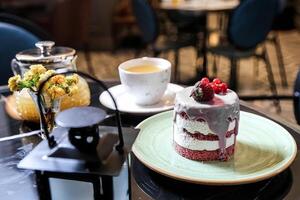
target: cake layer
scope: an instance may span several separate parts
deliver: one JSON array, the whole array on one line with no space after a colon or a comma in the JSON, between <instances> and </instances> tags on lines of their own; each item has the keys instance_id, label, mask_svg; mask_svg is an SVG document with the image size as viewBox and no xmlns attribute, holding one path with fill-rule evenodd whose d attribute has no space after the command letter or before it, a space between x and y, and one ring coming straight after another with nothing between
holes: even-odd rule
<instances>
[{"instance_id":1,"label":"cake layer","mask_svg":"<svg viewBox=\"0 0 300 200\"><path fill-rule=\"evenodd\" d=\"M173 135L173 139L176 143L185 148L187 148L193 150L203 151L204 150L211 151L216 150L220 148L219 144L219 140L212 140L214 141L208 140L200 140L196 138L192 137L188 134L184 132L185 131L181 129L176 126L176 124L175 123L173 129L174 134ZM234 144L236 135L235 134L231 134L231 136L227 138L226 139L226 148Z\"/></svg>"},{"instance_id":2,"label":"cake layer","mask_svg":"<svg viewBox=\"0 0 300 200\"><path fill-rule=\"evenodd\" d=\"M217 135L217 134L212 131L209 127L207 122L203 121L199 121L187 119L185 119L179 115L177 115L176 120L176 122L175 122L179 128L181 128L186 129L189 133L194 134L192 133L198 132L204 135L212 134ZM236 121L234 119L233 121L229 123L229 126L227 131L231 131L234 130ZM225 119L223 120L228 120L226 119Z\"/></svg>"},{"instance_id":3,"label":"cake layer","mask_svg":"<svg viewBox=\"0 0 300 200\"><path fill-rule=\"evenodd\" d=\"M226 148L226 153L224 156L220 156L220 150L208 151L202 150L204 151L191 150L183 147L175 142L174 141L174 146L177 153L186 158L194 160L209 161L216 160L220 160L225 161L229 159L234 153L235 145L232 145Z\"/></svg>"},{"instance_id":4,"label":"cake layer","mask_svg":"<svg viewBox=\"0 0 300 200\"><path fill-rule=\"evenodd\" d=\"M219 139L218 135L210 134L206 135L196 132L192 134L190 133L185 129L183 129L184 133L188 134L191 137L198 140L203 140L212 141L219 140ZM230 130L232 131L227 131L225 135L226 138L229 138L231 135L236 133L236 131L234 130Z\"/></svg>"}]
</instances>

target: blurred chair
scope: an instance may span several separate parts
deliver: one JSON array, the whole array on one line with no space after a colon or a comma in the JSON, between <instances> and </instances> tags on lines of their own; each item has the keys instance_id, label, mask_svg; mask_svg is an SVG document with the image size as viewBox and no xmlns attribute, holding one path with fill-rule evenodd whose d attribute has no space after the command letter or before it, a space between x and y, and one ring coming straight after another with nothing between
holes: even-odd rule
<instances>
[{"instance_id":1,"label":"blurred chair","mask_svg":"<svg viewBox=\"0 0 300 200\"><path fill-rule=\"evenodd\" d=\"M124 47L124 39L125 41L125 47L126 47L133 44L132 43L129 39L134 38L134 31L136 27L135 19L132 13L132 10L130 0L122 0L115 3L114 2L113 14L111 32L114 45L113 50L115 50L120 47ZM129 40L128 44L126 44L126 40Z\"/></svg>"},{"instance_id":2,"label":"blurred chair","mask_svg":"<svg viewBox=\"0 0 300 200\"><path fill-rule=\"evenodd\" d=\"M289 0L278 0L278 5L279 3L277 14L272 25L272 31L268 38L268 39L274 46L276 52L277 60L279 68L280 75L282 86L286 87L288 86L286 73L285 69L283 56L280 44L279 33L277 32L282 31L289 31L295 29L295 19L294 21L295 13L295 9Z\"/></svg>"},{"instance_id":3,"label":"blurred chair","mask_svg":"<svg viewBox=\"0 0 300 200\"><path fill-rule=\"evenodd\" d=\"M296 120L299 125L300 125L300 72L299 70L295 81L294 90L293 99L294 115Z\"/></svg>"},{"instance_id":4,"label":"blurred chair","mask_svg":"<svg viewBox=\"0 0 300 200\"><path fill-rule=\"evenodd\" d=\"M171 22L176 26L179 35L181 33L186 33L197 34L200 32L202 32L206 27L206 22L207 18L206 17L206 13L196 12L197 13L187 11L171 10L167 10L166 13Z\"/></svg>"},{"instance_id":5,"label":"blurred chair","mask_svg":"<svg viewBox=\"0 0 300 200\"><path fill-rule=\"evenodd\" d=\"M263 44L259 52L256 47L261 43L266 40L267 36L271 29L273 21L276 15L278 8L278 0L243 0L237 8L232 13L229 20L228 29L228 42L212 48L208 48L208 51L214 55L223 56L229 59L231 64L229 85L231 89L238 91L237 68L237 64L240 60L252 57L264 61L266 68L271 91L274 98L274 103L278 113L281 110L278 97L277 99L278 94L270 62L267 51Z\"/></svg>"},{"instance_id":6,"label":"blurred chair","mask_svg":"<svg viewBox=\"0 0 300 200\"><path fill-rule=\"evenodd\" d=\"M159 25L157 17L153 9L146 0L132 0L133 13L134 13L138 27L139 27L144 44L151 50L154 56L159 56L162 52L174 51L175 56L174 67L174 82L180 80L178 68L179 66L179 53L181 48L191 46L195 47L198 43L197 37L192 34L184 34L186 35L181 34L174 38L169 35L167 35L165 40L158 42L157 39L159 35Z\"/></svg>"},{"instance_id":7,"label":"blurred chair","mask_svg":"<svg viewBox=\"0 0 300 200\"><path fill-rule=\"evenodd\" d=\"M272 23L276 14L277 8L277 4L278 0L244 0L233 12L230 17L229 21L228 30L228 42L212 48L208 48L208 52L212 53L214 55L222 56L226 57L230 60L231 64L230 75L230 86L233 90L237 90L238 83L237 78L237 62L242 59L253 57L263 60L265 63L271 90L274 95L277 95L277 91L272 70L267 52L265 48L263 47L261 52L257 51L256 48L259 44L265 40L272 26Z\"/></svg>"},{"instance_id":8,"label":"blurred chair","mask_svg":"<svg viewBox=\"0 0 300 200\"><path fill-rule=\"evenodd\" d=\"M174 27L177 37L181 38L181 35L185 35L189 34L193 37L198 38L197 42L198 43L194 45L196 49L196 58L204 57L203 56L205 52L204 51L204 47L208 42L209 34L213 32L217 32L217 30L208 30L207 23L207 13L203 12L195 12L176 10L165 10L167 11L163 11L167 14L167 19L170 21L172 26ZM197 77L191 79L184 83L189 85L192 81L192 85L195 81L195 79L199 78ZM200 69L197 66L196 71L197 74ZM167 29L166 34L168 34L168 30Z\"/></svg>"},{"instance_id":9,"label":"blurred chair","mask_svg":"<svg viewBox=\"0 0 300 200\"><path fill-rule=\"evenodd\" d=\"M9 14L4 13L0 13L0 72L1 76L0 77L0 85L6 85L9 77L13 75L11 68L11 61L15 56L19 52L23 50L35 47L35 43L41 40L46 40L51 37L41 29L32 23L22 18Z\"/></svg>"}]
</instances>

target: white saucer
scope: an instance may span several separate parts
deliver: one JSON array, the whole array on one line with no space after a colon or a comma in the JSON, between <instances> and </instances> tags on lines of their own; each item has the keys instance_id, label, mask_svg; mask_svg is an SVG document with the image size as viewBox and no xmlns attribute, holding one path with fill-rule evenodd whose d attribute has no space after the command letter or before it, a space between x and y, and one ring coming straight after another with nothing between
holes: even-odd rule
<instances>
[{"instance_id":1,"label":"white saucer","mask_svg":"<svg viewBox=\"0 0 300 200\"><path fill-rule=\"evenodd\" d=\"M160 102L156 104L148 106L142 106L135 104L131 97L126 91L125 87L122 85L118 85L110 88L109 90L112 94L116 100L117 105L120 112L130 113L135 114L153 114L172 109L174 106L175 93L183 89L183 87L176 84L169 83L166 91ZM105 90L100 96L99 99L101 103L101 104L110 109L114 110L115 108L111 99L109 95Z\"/></svg>"}]
</instances>

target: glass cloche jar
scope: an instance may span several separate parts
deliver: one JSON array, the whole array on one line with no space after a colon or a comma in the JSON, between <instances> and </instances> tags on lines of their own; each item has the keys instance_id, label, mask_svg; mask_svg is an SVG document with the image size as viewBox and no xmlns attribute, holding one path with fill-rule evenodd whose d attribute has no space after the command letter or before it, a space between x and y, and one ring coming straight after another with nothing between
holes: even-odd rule
<instances>
[{"instance_id":1,"label":"glass cloche jar","mask_svg":"<svg viewBox=\"0 0 300 200\"><path fill-rule=\"evenodd\" d=\"M52 41L41 41L34 44L37 48L25 50L17 53L11 64L12 69L15 75L18 74L22 76L25 72L29 69L30 65L37 64L41 64L48 69L52 69L57 72L61 72L66 71L66 69L72 70L76 70L76 61L77 57L75 49L67 47L63 47L53 46L56 44Z\"/></svg>"},{"instance_id":2,"label":"glass cloche jar","mask_svg":"<svg viewBox=\"0 0 300 200\"><path fill-rule=\"evenodd\" d=\"M56 71L57 73L64 72L68 70L76 70L76 61L77 57L75 49L67 47L56 47L54 42L50 41L41 41L34 44L37 48L25 50L18 53L12 61L11 65L13 71L15 75L19 75L23 76L26 71L29 70L31 65L35 65L40 64L49 70L51 69ZM37 111L36 106L28 91L24 89L18 92L14 92L16 103L16 110L19 116L18 117L24 120L31 121L39 122L39 114ZM78 106L86 106L90 104L90 90L88 84L84 78L79 77L79 81L77 86L78 90L72 96L66 95L62 97L60 106L60 110Z\"/></svg>"}]
</instances>

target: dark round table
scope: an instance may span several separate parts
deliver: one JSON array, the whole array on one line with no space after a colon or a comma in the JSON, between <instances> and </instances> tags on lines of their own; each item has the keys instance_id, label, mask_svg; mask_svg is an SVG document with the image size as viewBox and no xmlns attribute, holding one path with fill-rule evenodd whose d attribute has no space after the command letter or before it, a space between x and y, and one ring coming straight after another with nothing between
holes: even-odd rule
<instances>
[{"instance_id":1,"label":"dark round table","mask_svg":"<svg viewBox=\"0 0 300 200\"><path fill-rule=\"evenodd\" d=\"M131 198L140 200L147 199L202 199L211 200L220 199L224 200L229 199L292 199L300 199L300 192L299 188L300 182L300 156L298 152L295 160L290 167L278 175L269 179L255 183L242 185L230 186L210 186L187 183L175 180L161 175L149 169L145 166L131 153ZM40 140L36 135L24 138L0 142L0 200L38 199L37 188L33 171L27 170L21 170L16 167L18 163ZM0 94L0 138L16 135L22 132L32 129L38 128L38 125L13 119L6 113L5 106L5 96L10 94ZM241 110L251 112L272 119L286 128L296 140L298 149L300 145L300 130L298 125L288 122L277 116L266 113L248 105L244 102L241 102ZM148 116L137 116L123 113L122 118L123 126L134 127ZM101 89L90 83L92 94L92 105L101 107L98 98L101 92ZM114 124L114 120L108 120L106 124L110 125ZM111 82L106 85L112 86L118 83Z\"/></svg>"}]
</instances>

